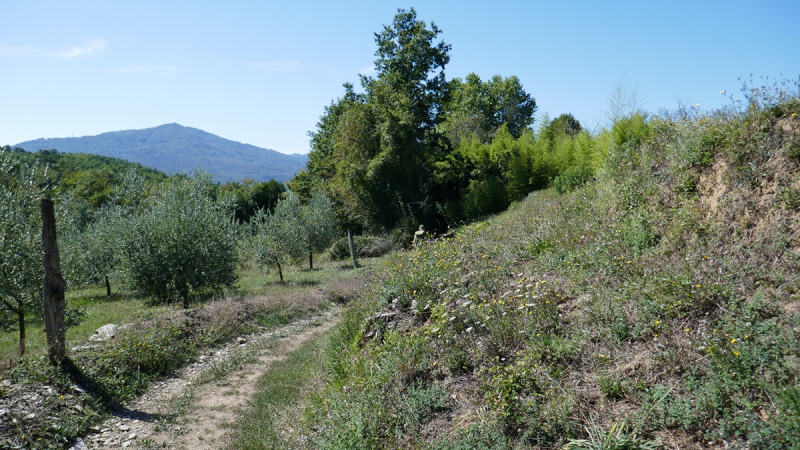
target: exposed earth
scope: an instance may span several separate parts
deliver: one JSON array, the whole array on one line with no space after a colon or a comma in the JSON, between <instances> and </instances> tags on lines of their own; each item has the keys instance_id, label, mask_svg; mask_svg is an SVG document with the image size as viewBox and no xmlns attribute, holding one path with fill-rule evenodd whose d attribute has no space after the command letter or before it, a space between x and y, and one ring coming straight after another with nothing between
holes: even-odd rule
<instances>
[{"instance_id":1,"label":"exposed earth","mask_svg":"<svg viewBox=\"0 0 800 450\"><path fill-rule=\"evenodd\" d=\"M237 338L235 342L201 356L197 362L181 370L175 377L155 384L142 396L99 426L92 428L96 432L84 437L74 445L73 449L161 448L180 449L217 449L225 446L230 427L239 413L248 408L248 402L256 390L257 381L272 365L281 361L316 334L328 331L337 321L338 309L332 309L276 329Z\"/></svg>"}]
</instances>

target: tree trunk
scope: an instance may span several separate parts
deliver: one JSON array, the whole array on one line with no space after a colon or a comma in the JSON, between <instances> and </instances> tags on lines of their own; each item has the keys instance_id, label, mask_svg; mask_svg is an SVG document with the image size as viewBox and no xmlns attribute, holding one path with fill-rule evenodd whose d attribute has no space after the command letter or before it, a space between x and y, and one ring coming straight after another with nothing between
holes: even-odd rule
<instances>
[{"instance_id":1,"label":"tree trunk","mask_svg":"<svg viewBox=\"0 0 800 450\"><path fill-rule=\"evenodd\" d=\"M188 286L184 286L184 287L181 291L181 295L183 302L183 308L188 310L189 306L189 295Z\"/></svg>"},{"instance_id":2,"label":"tree trunk","mask_svg":"<svg viewBox=\"0 0 800 450\"><path fill-rule=\"evenodd\" d=\"M110 298L111 296L111 289L109 279L107 275L105 275L105 282L107 293L107 298Z\"/></svg>"},{"instance_id":3,"label":"tree trunk","mask_svg":"<svg viewBox=\"0 0 800 450\"><path fill-rule=\"evenodd\" d=\"M348 239L350 252L353 265L353 268L356 269L357 267L356 255L355 253L354 242L352 234L351 229L348 228Z\"/></svg>"},{"instance_id":4,"label":"tree trunk","mask_svg":"<svg viewBox=\"0 0 800 450\"><path fill-rule=\"evenodd\" d=\"M276 265L278 269L279 273L280 282L283 283L284 281L281 264L278 262L276 262Z\"/></svg>"},{"instance_id":5,"label":"tree trunk","mask_svg":"<svg viewBox=\"0 0 800 450\"><path fill-rule=\"evenodd\" d=\"M309 265L311 270L313 270L313 253L310 249L309 254Z\"/></svg>"},{"instance_id":6,"label":"tree trunk","mask_svg":"<svg viewBox=\"0 0 800 450\"><path fill-rule=\"evenodd\" d=\"M24 314L24 307L19 307L16 311L18 316L19 330L19 357L20 359L24 356L26 344L26 334Z\"/></svg>"},{"instance_id":7,"label":"tree trunk","mask_svg":"<svg viewBox=\"0 0 800 450\"><path fill-rule=\"evenodd\" d=\"M52 365L60 365L65 356L65 335L64 314L65 310L64 283L60 267L60 261L57 243L56 227L53 202L49 199L45 198L40 202L42 222L43 255L44 265L44 287L43 292L45 329L47 338L49 360Z\"/></svg>"}]
</instances>

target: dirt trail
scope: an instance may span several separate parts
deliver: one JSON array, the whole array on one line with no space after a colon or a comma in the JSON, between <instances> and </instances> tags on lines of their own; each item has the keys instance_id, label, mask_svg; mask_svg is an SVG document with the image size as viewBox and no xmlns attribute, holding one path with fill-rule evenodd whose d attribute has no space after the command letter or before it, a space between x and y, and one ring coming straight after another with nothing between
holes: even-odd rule
<instances>
[{"instance_id":1,"label":"dirt trail","mask_svg":"<svg viewBox=\"0 0 800 450\"><path fill-rule=\"evenodd\" d=\"M222 348L201 357L199 361L184 369L175 377L154 385L133 403L100 426L94 428L95 433L85 437L73 449L163 448L176 449L217 449L225 445L230 424L234 422L238 412L245 408L255 391L258 379L273 364L280 361L315 335L331 328L337 321L337 310L330 310L270 331L246 336ZM225 371L225 367L235 366L245 355L250 361L233 370ZM220 377L206 383L210 373L223 373Z\"/></svg>"}]
</instances>

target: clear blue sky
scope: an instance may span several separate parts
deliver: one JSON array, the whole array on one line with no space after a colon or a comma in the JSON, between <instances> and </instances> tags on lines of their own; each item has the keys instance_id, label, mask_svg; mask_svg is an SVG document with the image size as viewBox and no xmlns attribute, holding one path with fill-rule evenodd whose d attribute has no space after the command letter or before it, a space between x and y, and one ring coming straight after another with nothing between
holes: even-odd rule
<instances>
[{"instance_id":1,"label":"clear blue sky","mask_svg":"<svg viewBox=\"0 0 800 450\"><path fill-rule=\"evenodd\" d=\"M343 93L342 82L358 83L358 73L369 73L374 61L374 33L390 22L399 7L415 7L420 20L435 22L443 30L442 38L452 46L451 61L445 71L448 78L462 77L473 71L485 79L495 74L519 77L525 89L535 97L540 111L555 116L569 111L587 126L602 123L610 94L620 80L637 87L646 110L674 109L679 102L713 109L729 102L719 91L739 93L739 77L762 76L797 79L800 74L800 0L734 1L501 1L422 1L407 3L380 1L98 1L31 1L0 2L0 145L11 145L31 139L91 135L109 131L146 128L173 122L199 128L226 138L288 153L308 152L308 131L313 129L325 106Z\"/></svg>"}]
</instances>

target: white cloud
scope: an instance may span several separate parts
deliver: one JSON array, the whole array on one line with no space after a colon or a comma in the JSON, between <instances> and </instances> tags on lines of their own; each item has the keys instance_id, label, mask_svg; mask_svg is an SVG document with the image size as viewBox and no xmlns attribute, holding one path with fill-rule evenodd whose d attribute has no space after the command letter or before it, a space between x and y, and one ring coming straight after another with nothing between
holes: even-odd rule
<instances>
[{"instance_id":1,"label":"white cloud","mask_svg":"<svg viewBox=\"0 0 800 450\"><path fill-rule=\"evenodd\" d=\"M107 47L106 43L101 39L94 39L83 46L74 46L69 49L60 51L59 56L63 58L71 58L80 56L91 55L101 52Z\"/></svg>"},{"instance_id":2,"label":"white cloud","mask_svg":"<svg viewBox=\"0 0 800 450\"><path fill-rule=\"evenodd\" d=\"M270 61L264 61L257 64L264 71L273 73L278 72L285 72L294 70L298 68L300 64L300 62L296 60L288 61L281 61L274 60Z\"/></svg>"},{"instance_id":3,"label":"white cloud","mask_svg":"<svg viewBox=\"0 0 800 450\"><path fill-rule=\"evenodd\" d=\"M115 69L114 72L121 73L157 74L162 75L172 75L186 72L186 70L177 67L160 65L153 65L150 64L146 65L138 65L122 67Z\"/></svg>"},{"instance_id":4,"label":"white cloud","mask_svg":"<svg viewBox=\"0 0 800 450\"><path fill-rule=\"evenodd\" d=\"M96 38L83 45L78 45L61 51L57 51L30 46L16 46L0 45L0 57L30 57L37 58L41 57L66 59L83 56L98 54L107 48L107 44L101 39Z\"/></svg>"}]
</instances>

